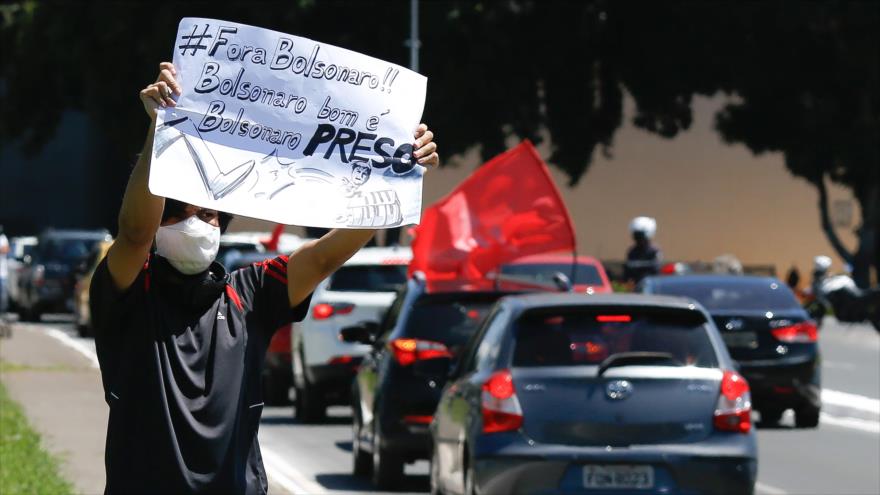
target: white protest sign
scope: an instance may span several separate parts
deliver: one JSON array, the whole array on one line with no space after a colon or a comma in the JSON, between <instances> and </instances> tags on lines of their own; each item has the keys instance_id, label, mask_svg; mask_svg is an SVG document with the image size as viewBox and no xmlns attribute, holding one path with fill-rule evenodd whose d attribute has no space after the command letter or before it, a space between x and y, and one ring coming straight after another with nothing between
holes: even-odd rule
<instances>
[{"instance_id":1,"label":"white protest sign","mask_svg":"<svg viewBox=\"0 0 880 495\"><path fill-rule=\"evenodd\" d=\"M158 112L149 184L152 193L208 208L288 224L336 228L383 228L420 222L423 168L411 158L414 131L421 119L428 79L405 68L352 51L287 34L231 22L199 18L183 18L179 24L173 59L182 92L175 107Z\"/></svg>"}]
</instances>

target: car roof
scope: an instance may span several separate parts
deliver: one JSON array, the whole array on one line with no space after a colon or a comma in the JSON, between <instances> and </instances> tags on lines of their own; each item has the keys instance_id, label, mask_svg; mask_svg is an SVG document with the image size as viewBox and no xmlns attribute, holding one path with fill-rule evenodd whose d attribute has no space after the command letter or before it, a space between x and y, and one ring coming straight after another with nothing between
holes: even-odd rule
<instances>
[{"instance_id":1,"label":"car roof","mask_svg":"<svg viewBox=\"0 0 880 495\"><path fill-rule=\"evenodd\" d=\"M511 265L533 263L572 263L572 255L564 253L544 253L521 257L504 264ZM577 255L575 258L577 263L594 265L601 264L596 258L586 255Z\"/></svg>"},{"instance_id":2,"label":"car roof","mask_svg":"<svg viewBox=\"0 0 880 495\"><path fill-rule=\"evenodd\" d=\"M89 230L71 229L47 229L40 237L44 239L75 239L98 240L109 240L111 237L108 231L104 229Z\"/></svg>"},{"instance_id":3,"label":"car roof","mask_svg":"<svg viewBox=\"0 0 880 495\"><path fill-rule=\"evenodd\" d=\"M544 307L575 306L596 306L605 307L610 306L677 309L686 310L695 310L700 308L699 304L689 298L663 295L622 293L589 295L569 293L533 293L524 295L509 296L504 298L505 303L509 304L518 309L525 310Z\"/></svg>"},{"instance_id":4,"label":"car roof","mask_svg":"<svg viewBox=\"0 0 880 495\"><path fill-rule=\"evenodd\" d=\"M366 247L361 249L345 263L346 266L351 265L408 265L412 257L412 252L411 248L402 246L394 246L392 247Z\"/></svg>"},{"instance_id":5,"label":"car roof","mask_svg":"<svg viewBox=\"0 0 880 495\"><path fill-rule=\"evenodd\" d=\"M668 285L763 285L773 283L782 283L777 278L765 276L753 275L711 274L688 274L686 275L658 276L654 276L646 278L646 283L650 283L657 286Z\"/></svg>"}]
</instances>

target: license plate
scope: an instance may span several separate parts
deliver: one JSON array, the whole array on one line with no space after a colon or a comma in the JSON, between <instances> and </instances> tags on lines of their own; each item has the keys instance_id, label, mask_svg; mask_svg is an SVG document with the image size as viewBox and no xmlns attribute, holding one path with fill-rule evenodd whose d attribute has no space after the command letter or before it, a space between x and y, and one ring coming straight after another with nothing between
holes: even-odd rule
<instances>
[{"instance_id":1,"label":"license plate","mask_svg":"<svg viewBox=\"0 0 880 495\"><path fill-rule=\"evenodd\" d=\"M633 489L649 489L654 487L654 472L652 466L640 465L586 465L583 469L583 483L586 488L610 488Z\"/></svg>"},{"instance_id":2,"label":"license plate","mask_svg":"<svg viewBox=\"0 0 880 495\"><path fill-rule=\"evenodd\" d=\"M728 347L735 348L749 348L753 349L758 347L757 336L756 332L724 332L722 335L723 340Z\"/></svg>"}]
</instances>

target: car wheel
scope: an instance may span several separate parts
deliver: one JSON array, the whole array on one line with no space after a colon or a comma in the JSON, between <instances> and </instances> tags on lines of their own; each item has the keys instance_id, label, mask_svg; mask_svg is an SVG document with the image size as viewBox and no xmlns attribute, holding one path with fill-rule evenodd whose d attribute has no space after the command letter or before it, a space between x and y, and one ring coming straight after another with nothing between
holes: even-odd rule
<instances>
[{"instance_id":1,"label":"car wheel","mask_svg":"<svg viewBox=\"0 0 880 495\"><path fill-rule=\"evenodd\" d=\"M473 464L469 458L465 469L464 476L464 491L465 495L476 495L475 478Z\"/></svg>"},{"instance_id":2,"label":"car wheel","mask_svg":"<svg viewBox=\"0 0 880 495\"><path fill-rule=\"evenodd\" d=\"M289 385L287 381L274 375L271 373L267 373L263 378L264 395L267 405L284 405L289 403Z\"/></svg>"},{"instance_id":3,"label":"car wheel","mask_svg":"<svg viewBox=\"0 0 880 495\"><path fill-rule=\"evenodd\" d=\"M373 468L372 473L372 483L376 488L384 490L392 490L397 488L401 483L403 476L403 461L401 458L382 446L381 438L378 429L374 429L372 461Z\"/></svg>"},{"instance_id":4,"label":"car wheel","mask_svg":"<svg viewBox=\"0 0 880 495\"><path fill-rule=\"evenodd\" d=\"M766 425L770 426L778 424L785 410L779 409L761 409L760 412L761 422L760 420L761 425Z\"/></svg>"},{"instance_id":5,"label":"car wheel","mask_svg":"<svg viewBox=\"0 0 880 495\"><path fill-rule=\"evenodd\" d=\"M33 316L33 312L23 306L18 308L19 320L23 322L34 322Z\"/></svg>"},{"instance_id":6,"label":"car wheel","mask_svg":"<svg viewBox=\"0 0 880 495\"><path fill-rule=\"evenodd\" d=\"M808 407L801 409L795 411L795 423L797 428L814 428L818 426L820 417L820 410L817 408Z\"/></svg>"},{"instance_id":7,"label":"car wheel","mask_svg":"<svg viewBox=\"0 0 880 495\"><path fill-rule=\"evenodd\" d=\"M307 423L315 423L323 421L326 416L326 407L319 396L311 385L305 380L304 386L296 388L296 403L295 408L296 414L296 418Z\"/></svg>"},{"instance_id":8,"label":"car wheel","mask_svg":"<svg viewBox=\"0 0 880 495\"><path fill-rule=\"evenodd\" d=\"M362 424L358 414L354 413L352 420L352 446L353 472L354 476L363 477L369 475L372 469L372 458L368 453L364 451L361 445L361 434Z\"/></svg>"}]
</instances>

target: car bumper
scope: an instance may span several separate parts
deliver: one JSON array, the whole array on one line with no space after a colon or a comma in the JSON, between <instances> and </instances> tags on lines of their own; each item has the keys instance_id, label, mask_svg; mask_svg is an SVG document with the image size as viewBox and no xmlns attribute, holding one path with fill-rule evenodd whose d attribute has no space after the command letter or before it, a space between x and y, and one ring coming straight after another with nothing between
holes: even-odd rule
<instances>
[{"instance_id":1,"label":"car bumper","mask_svg":"<svg viewBox=\"0 0 880 495\"><path fill-rule=\"evenodd\" d=\"M804 359L778 363L752 362L743 361L739 362L741 374L745 377L749 384L754 407L759 410L763 407L776 407L780 408L799 407L806 404L816 408L821 407L820 362L818 356L812 356Z\"/></svg>"},{"instance_id":2,"label":"car bumper","mask_svg":"<svg viewBox=\"0 0 880 495\"><path fill-rule=\"evenodd\" d=\"M621 489L604 490L584 487L583 478L584 466L589 464L608 465L649 465L653 467L655 485L650 489L624 491L628 493L728 494L753 493L757 474L757 459L754 435L720 434L697 444L638 446L622 448L549 446L530 445L525 441L516 441L500 447L481 445L478 440L474 460L475 485L479 494L580 494L621 493Z\"/></svg>"},{"instance_id":3,"label":"car bumper","mask_svg":"<svg viewBox=\"0 0 880 495\"><path fill-rule=\"evenodd\" d=\"M34 309L39 312L68 312L72 311L72 294L62 287L56 286L48 286L37 289L37 299L34 305Z\"/></svg>"},{"instance_id":4,"label":"car bumper","mask_svg":"<svg viewBox=\"0 0 880 495\"><path fill-rule=\"evenodd\" d=\"M321 394L328 405L346 405L350 403L351 385L362 359L358 357L347 363L319 365L306 367L306 372L309 383Z\"/></svg>"},{"instance_id":5,"label":"car bumper","mask_svg":"<svg viewBox=\"0 0 880 495\"><path fill-rule=\"evenodd\" d=\"M427 424L400 424L392 428L390 432L384 432L382 437L383 447L409 461L413 461L419 459L429 459L431 454L432 440Z\"/></svg>"}]
</instances>

